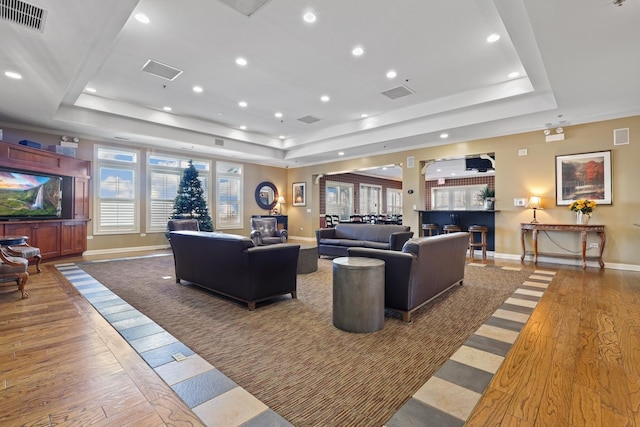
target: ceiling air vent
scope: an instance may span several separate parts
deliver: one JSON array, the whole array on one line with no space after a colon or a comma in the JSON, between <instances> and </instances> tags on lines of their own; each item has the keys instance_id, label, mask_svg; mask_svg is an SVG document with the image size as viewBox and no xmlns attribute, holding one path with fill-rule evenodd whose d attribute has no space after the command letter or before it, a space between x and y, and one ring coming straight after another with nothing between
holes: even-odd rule
<instances>
[{"instance_id":1,"label":"ceiling air vent","mask_svg":"<svg viewBox=\"0 0 640 427\"><path fill-rule=\"evenodd\" d=\"M215 138L215 145L218 146L224 146L224 140L219 138Z\"/></svg>"},{"instance_id":2,"label":"ceiling air vent","mask_svg":"<svg viewBox=\"0 0 640 427\"><path fill-rule=\"evenodd\" d=\"M320 119L310 115L306 115L308 116L301 117L296 120L309 124L319 121L320 121Z\"/></svg>"},{"instance_id":3,"label":"ceiling air vent","mask_svg":"<svg viewBox=\"0 0 640 427\"><path fill-rule=\"evenodd\" d=\"M395 99L403 97L409 95L414 94L414 93L411 89L404 85L403 85L396 87L382 92L382 94L391 99Z\"/></svg>"},{"instance_id":4,"label":"ceiling air vent","mask_svg":"<svg viewBox=\"0 0 640 427\"><path fill-rule=\"evenodd\" d=\"M36 31L43 32L44 28L44 24L47 14L46 10L19 0L0 0L0 18L7 20Z\"/></svg>"},{"instance_id":5,"label":"ceiling air vent","mask_svg":"<svg viewBox=\"0 0 640 427\"><path fill-rule=\"evenodd\" d=\"M219 0L226 4L242 14L248 17L250 16L267 3L270 0Z\"/></svg>"},{"instance_id":6,"label":"ceiling air vent","mask_svg":"<svg viewBox=\"0 0 640 427\"><path fill-rule=\"evenodd\" d=\"M183 71L165 64L149 59L142 68L142 70L156 76L167 80L172 81L180 75Z\"/></svg>"}]
</instances>

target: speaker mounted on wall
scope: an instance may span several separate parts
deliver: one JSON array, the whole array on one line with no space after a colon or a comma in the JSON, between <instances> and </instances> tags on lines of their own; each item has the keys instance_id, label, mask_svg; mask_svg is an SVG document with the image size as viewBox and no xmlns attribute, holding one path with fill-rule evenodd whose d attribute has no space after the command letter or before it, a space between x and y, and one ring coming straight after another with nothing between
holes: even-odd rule
<instances>
[{"instance_id":1,"label":"speaker mounted on wall","mask_svg":"<svg viewBox=\"0 0 640 427\"><path fill-rule=\"evenodd\" d=\"M629 128L622 128L618 129L614 129L614 145L624 145L629 144Z\"/></svg>"}]
</instances>

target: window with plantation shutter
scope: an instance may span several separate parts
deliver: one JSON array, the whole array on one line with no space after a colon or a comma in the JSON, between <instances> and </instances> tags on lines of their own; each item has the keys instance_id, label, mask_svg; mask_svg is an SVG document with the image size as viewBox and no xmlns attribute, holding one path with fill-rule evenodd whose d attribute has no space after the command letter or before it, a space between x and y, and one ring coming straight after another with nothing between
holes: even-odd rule
<instances>
[{"instance_id":1,"label":"window with plantation shutter","mask_svg":"<svg viewBox=\"0 0 640 427\"><path fill-rule=\"evenodd\" d=\"M217 190L216 193L217 212L216 228L221 229L243 228L242 213L243 209L242 196L242 187L243 183L242 172L242 166L228 163L218 162L216 169Z\"/></svg>"},{"instance_id":2,"label":"window with plantation shutter","mask_svg":"<svg viewBox=\"0 0 640 427\"><path fill-rule=\"evenodd\" d=\"M402 215L402 190L396 189L387 188L387 202L386 215Z\"/></svg>"},{"instance_id":3,"label":"window with plantation shutter","mask_svg":"<svg viewBox=\"0 0 640 427\"><path fill-rule=\"evenodd\" d=\"M148 167L148 180L147 231L152 232L164 232L167 228L167 223L173 212L175 200L185 167L187 169L189 159L177 158L167 155L161 155L153 153L148 155L147 163ZM210 162L192 159L192 163L198 171L198 178L202 185L204 199L208 200L208 176L210 172Z\"/></svg>"},{"instance_id":4,"label":"window with plantation shutter","mask_svg":"<svg viewBox=\"0 0 640 427\"><path fill-rule=\"evenodd\" d=\"M179 172L170 172L150 171L150 209L149 231L162 230L166 228L168 219L171 215L173 208L174 202L181 177Z\"/></svg>"},{"instance_id":5,"label":"window with plantation shutter","mask_svg":"<svg viewBox=\"0 0 640 427\"><path fill-rule=\"evenodd\" d=\"M137 151L102 147L98 146L96 149L97 169L96 191L97 199L95 216L98 220L94 222L94 234L125 233L139 232L137 193L138 155Z\"/></svg>"}]
</instances>

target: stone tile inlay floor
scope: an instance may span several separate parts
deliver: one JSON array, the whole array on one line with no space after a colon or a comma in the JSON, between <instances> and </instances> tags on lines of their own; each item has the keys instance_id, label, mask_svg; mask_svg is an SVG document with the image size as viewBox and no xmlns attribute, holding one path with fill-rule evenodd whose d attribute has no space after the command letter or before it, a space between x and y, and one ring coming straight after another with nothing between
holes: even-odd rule
<instances>
[{"instance_id":1,"label":"stone tile inlay floor","mask_svg":"<svg viewBox=\"0 0 640 427\"><path fill-rule=\"evenodd\" d=\"M54 265L65 277L121 335L155 371L200 418L206 425L245 426L293 426L289 422L238 385L154 322L100 283L74 263ZM387 427L414 426L462 426L469 416L553 277L554 272L537 270L512 295L464 344L400 409L386 424ZM173 357L179 354L185 359L178 361ZM486 267L482 264L468 264L479 268ZM511 267L502 267L506 269L520 269Z\"/></svg>"},{"instance_id":2,"label":"stone tile inlay floor","mask_svg":"<svg viewBox=\"0 0 640 427\"><path fill-rule=\"evenodd\" d=\"M386 424L386 427L416 426L461 427L470 415L536 306L555 274L550 271L536 270L493 314L463 345L396 413ZM482 268L483 264L468 264ZM502 267L506 269L514 269L510 267Z\"/></svg>"}]
</instances>

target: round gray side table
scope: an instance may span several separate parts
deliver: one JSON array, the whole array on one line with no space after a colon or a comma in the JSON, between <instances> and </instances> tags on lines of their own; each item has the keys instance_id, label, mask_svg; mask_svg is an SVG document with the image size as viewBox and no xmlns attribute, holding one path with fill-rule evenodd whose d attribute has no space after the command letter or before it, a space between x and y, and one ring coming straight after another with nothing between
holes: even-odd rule
<instances>
[{"instance_id":1,"label":"round gray side table","mask_svg":"<svg viewBox=\"0 0 640 427\"><path fill-rule=\"evenodd\" d=\"M384 325L384 294L385 262L379 259L360 257L340 257L333 260L333 322L334 326L344 331L360 333L374 332L382 329Z\"/></svg>"},{"instance_id":2,"label":"round gray side table","mask_svg":"<svg viewBox=\"0 0 640 427\"><path fill-rule=\"evenodd\" d=\"M311 273L317 271L318 267L318 249L316 245L311 245L301 244L299 252L297 268L297 274L306 274Z\"/></svg>"}]
</instances>

